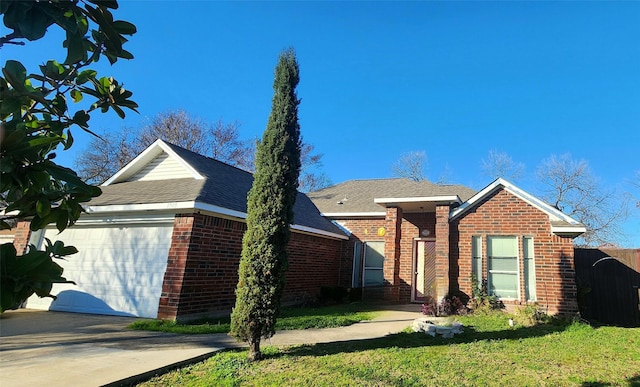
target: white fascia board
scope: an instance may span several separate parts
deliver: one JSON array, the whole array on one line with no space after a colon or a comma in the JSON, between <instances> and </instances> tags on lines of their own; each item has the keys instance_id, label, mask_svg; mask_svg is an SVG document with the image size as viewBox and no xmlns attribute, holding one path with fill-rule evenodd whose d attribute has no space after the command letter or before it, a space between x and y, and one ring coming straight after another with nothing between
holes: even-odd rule
<instances>
[{"instance_id":1,"label":"white fascia board","mask_svg":"<svg viewBox=\"0 0 640 387\"><path fill-rule=\"evenodd\" d=\"M334 233L305 226L293 224L290 229L304 233L309 234L326 236L331 238L344 240L348 240L349 238L348 236Z\"/></svg>"},{"instance_id":2,"label":"white fascia board","mask_svg":"<svg viewBox=\"0 0 640 387\"><path fill-rule=\"evenodd\" d=\"M112 205L88 206L84 206L85 212L91 214L125 212L154 211L163 211L161 210L176 212L183 210L193 210L195 205L195 201L187 201L185 202L155 203L135 204Z\"/></svg>"},{"instance_id":3,"label":"white fascia board","mask_svg":"<svg viewBox=\"0 0 640 387\"><path fill-rule=\"evenodd\" d=\"M499 187L502 180L503 179L499 178L484 188L458 207L451 211L449 216L450 220L453 220L460 216L467 209L471 207L476 203Z\"/></svg>"},{"instance_id":4,"label":"white fascia board","mask_svg":"<svg viewBox=\"0 0 640 387\"><path fill-rule=\"evenodd\" d=\"M246 222L247 213L233 210L205 203L192 201L185 202L158 203L140 204L118 205L94 206L85 206L85 212L89 214L103 214L123 212L160 211L173 213L184 212L194 212L201 211L231 219ZM347 236L309 227L293 224L290 229L305 233L324 236L339 239L348 239Z\"/></svg>"},{"instance_id":5,"label":"white fascia board","mask_svg":"<svg viewBox=\"0 0 640 387\"><path fill-rule=\"evenodd\" d=\"M133 175L141 169L163 151L179 162L184 167L187 169L194 179L201 180L205 178L194 169L194 168L180 157L162 140L158 139L141 153L110 178L101 185L106 186L125 179Z\"/></svg>"},{"instance_id":6,"label":"white fascia board","mask_svg":"<svg viewBox=\"0 0 640 387\"><path fill-rule=\"evenodd\" d=\"M374 198L374 203L378 204L399 203L405 203L428 202L443 202L450 203L454 202L459 204L462 203L460 198L456 195L451 195L447 196L441 196L419 197L411 197L389 198Z\"/></svg>"},{"instance_id":7,"label":"white fascia board","mask_svg":"<svg viewBox=\"0 0 640 387\"><path fill-rule=\"evenodd\" d=\"M507 181L501 178L498 178L467 201L460 206L451 211L450 216L450 220L453 220L461 216L466 210L498 189L502 188L516 196L531 205L548 214L554 220L561 220L573 225L580 227L580 222L579 222L567 215L534 196Z\"/></svg>"},{"instance_id":8,"label":"white fascia board","mask_svg":"<svg viewBox=\"0 0 640 387\"><path fill-rule=\"evenodd\" d=\"M247 218L247 214L241 211L237 211L222 207L200 202L195 202L194 208L197 210L203 211L214 214L222 215L226 217L229 217L241 220L244 222Z\"/></svg>"},{"instance_id":9,"label":"white fascia board","mask_svg":"<svg viewBox=\"0 0 640 387\"><path fill-rule=\"evenodd\" d=\"M329 218L346 218L359 217L357 218L364 217L385 217L387 212L336 212L334 213L321 213L321 217L322 216Z\"/></svg>"},{"instance_id":10,"label":"white fascia board","mask_svg":"<svg viewBox=\"0 0 640 387\"><path fill-rule=\"evenodd\" d=\"M80 219L75 224L80 226L85 225L85 226L94 225L107 225L114 224L112 225L129 224L142 224L146 225L155 224L173 224L175 217L175 213L151 214L127 214L119 215L94 213L93 216L80 217Z\"/></svg>"}]
</instances>

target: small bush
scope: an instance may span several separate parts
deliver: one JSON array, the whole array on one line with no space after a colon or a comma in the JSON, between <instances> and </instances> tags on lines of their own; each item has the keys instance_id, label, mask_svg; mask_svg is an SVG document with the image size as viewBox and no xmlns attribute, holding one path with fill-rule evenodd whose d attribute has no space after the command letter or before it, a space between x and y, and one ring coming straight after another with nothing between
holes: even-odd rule
<instances>
[{"instance_id":1,"label":"small bush","mask_svg":"<svg viewBox=\"0 0 640 387\"><path fill-rule=\"evenodd\" d=\"M446 296L441 302L439 306L439 311L440 315L448 316L455 315L465 315L468 313L468 309L466 305L461 301L459 297L455 296Z\"/></svg>"},{"instance_id":2,"label":"small bush","mask_svg":"<svg viewBox=\"0 0 640 387\"><path fill-rule=\"evenodd\" d=\"M438 312L438 306L436 301L432 296L428 295L425 298L424 302L421 307L421 311L424 315L431 316L437 316Z\"/></svg>"},{"instance_id":3,"label":"small bush","mask_svg":"<svg viewBox=\"0 0 640 387\"><path fill-rule=\"evenodd\" d=\"M355 302L362 301L362 288L351 288L348 290L349 296L349 302Z\"/></svg>"},{"instance_id":4,"label":"small bush","mask_svg":"<svg viewBox=\"0 0 640 387\"><path fill-rule=\"evenodd\" d=\"M472 297L469 301L469 308L475 312L487 312L489 311L503 308L502 302L495 296L489 294L487 279L482 280L480 288L473 286Z\"/></svg>"},{"instance_id":5,"label":"small bush","mask_svg":"<svg viewBox=\"0 0 640 387\"><path fill-rule=\"evenodd\" d=\"M321 304L332 303L330 302L337 303L342 303L349 294L347 288L340 286L322 286L320 289L320 293L318 299Z\"/></svg>"},{"instance_id":6,"label":"small bush","mask_svg":"<svg viewBox=\"0 0 640 387\"><path fill-rule=\"evenodd\" d=\"M456 296L447 296L438 304L433 296L427 295L421 307L421 311L424 315L433 316L467 315L468 309L464 302L462 302L460 298Z\"/></svg>"},{"instance_id":7,"label":"small bush","mask_svg":"<svg viewBox=\"0 0 640 387\"><path fill-rule=\"evenodd\" d=\"M525 307L517 309L514 314L514 322L520 325L527 326L533 326L542 323L547 323L550 321L550 317L545 313L540 310L537 305L526 305Z\"/></svg>"}]
</instances>

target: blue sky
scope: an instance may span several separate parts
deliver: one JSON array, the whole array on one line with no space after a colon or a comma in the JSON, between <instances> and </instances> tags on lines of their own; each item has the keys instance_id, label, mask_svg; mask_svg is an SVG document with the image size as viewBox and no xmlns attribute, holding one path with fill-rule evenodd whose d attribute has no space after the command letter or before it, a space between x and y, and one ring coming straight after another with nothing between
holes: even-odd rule
<instances>
[{"instance_id":1,"label":"blue sky","mask_svg":"<svg viewBox=\"0 0 640 387\"><path fill-rule=\"evenodd\" d=\"M524 164L530 177L542 159L554 154L571 153L574 159L585 159L605 186L628 191L634 189L629 182L640 168L640 2L307 2L122 1L114 16L137 24L138 32L127 45L136 58L109 68L105 60L99 67L102 75L112 74L134 92L141 114L130 113L123 122L115 114L93 115L91 129L97 131L138 126L159 112L180 108L206 120L240 121L242 137L257 137L264 130L271 106L273 71L280 50L294 46L301 69L300 98L300 122L304 140L323 153L324 171L335 184L349 179L391 177L391 166L403 152L424 150L428 158L427 176L434 181L448 168L451 181L479 189L491 182L481 174L480 163L492 148L507 153L516 161ZM2 58L20 59L32 68L47 58L65 58L53 32L46 39L20 47L3 47ZM635 211L625 225L629 238L622 243L640 248L640 211ZM86 144L88 137L74 131L79 143L58 160L69 165ZM519 181L523 189L535 190L533 179Z\"/></svg>"}]
</instances>

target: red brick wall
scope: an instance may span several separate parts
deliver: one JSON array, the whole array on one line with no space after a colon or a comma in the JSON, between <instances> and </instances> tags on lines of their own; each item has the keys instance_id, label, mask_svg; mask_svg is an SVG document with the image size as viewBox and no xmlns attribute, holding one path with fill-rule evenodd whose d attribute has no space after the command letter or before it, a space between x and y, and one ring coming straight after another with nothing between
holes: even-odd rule
<instances>
[{"instance_id":1,"label":"red brick wall","mask_svg":"<svg viewBox=\"0 0 640 387\"><path fill-rule=\"evenodd\" d=\"M573 242L571 238L565 238L552 234L548 215L506 191L499 190L452 223L451 228L451 257L452 267L451 286L452 290L458 289L470 296L472 289L471 273L472 257L472 236L481 236L483 241L483 278L487 279L486 246L486 236L494 235L517 236L519 248L520 282L520 300L504 302L509 306L526 304L524 285L524 272L522 236L533 237L534 250L537 302L540 307L546 308L550 314L569 314L577 312L575 273L573 262Z\"/></svg>"},{"instance_id":2,"label":"red brick wall","mask_svg":"<svg viewBox=\"0 0 640 387\"><path fill-rule=\"evenodd\" d=\"M235 302L235 290L238 278L237 272L242 248L242 237L246 228L246 223L198 214L176 215L172 240L159 308L158 317L166 319L184 318L190 316L227 313L231 310ZM319 287L325 285L334 286L338 284L340 241L297 233L293 233L289 246L289 269L283 297L283 303L314 297L319 293Z\"/></svg>"},{"instance_id":3,"label":"red brick wall","mask_svg":"<svg viewBox=\"0 0 640 387\"><path fill-rule=\"evenodd\" d=\"M26 221L20 221L14 229L13 228L14 234L14 245L19 256L26 251L31 233L29 226L30 226L30 222Z\"/></svg>"}]
</instances>

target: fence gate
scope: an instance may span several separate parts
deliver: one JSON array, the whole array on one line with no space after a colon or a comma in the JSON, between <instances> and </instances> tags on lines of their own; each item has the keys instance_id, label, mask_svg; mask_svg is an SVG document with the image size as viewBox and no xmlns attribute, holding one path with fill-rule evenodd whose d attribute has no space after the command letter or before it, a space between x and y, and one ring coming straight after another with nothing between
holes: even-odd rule
<instances>
[{"instance_id":1,"label":"fence gate","mask_svg":"<svg viewBox=\"0 0 640 387\"><path fill-rule=\"evenodd\" d=\"M581 314L586 320L592 320L602 323L623 326L640 326L640 249L597 249L575 248L575 261L576 279L578 290L578 302Z\"/></svg>"}]
</instances>

